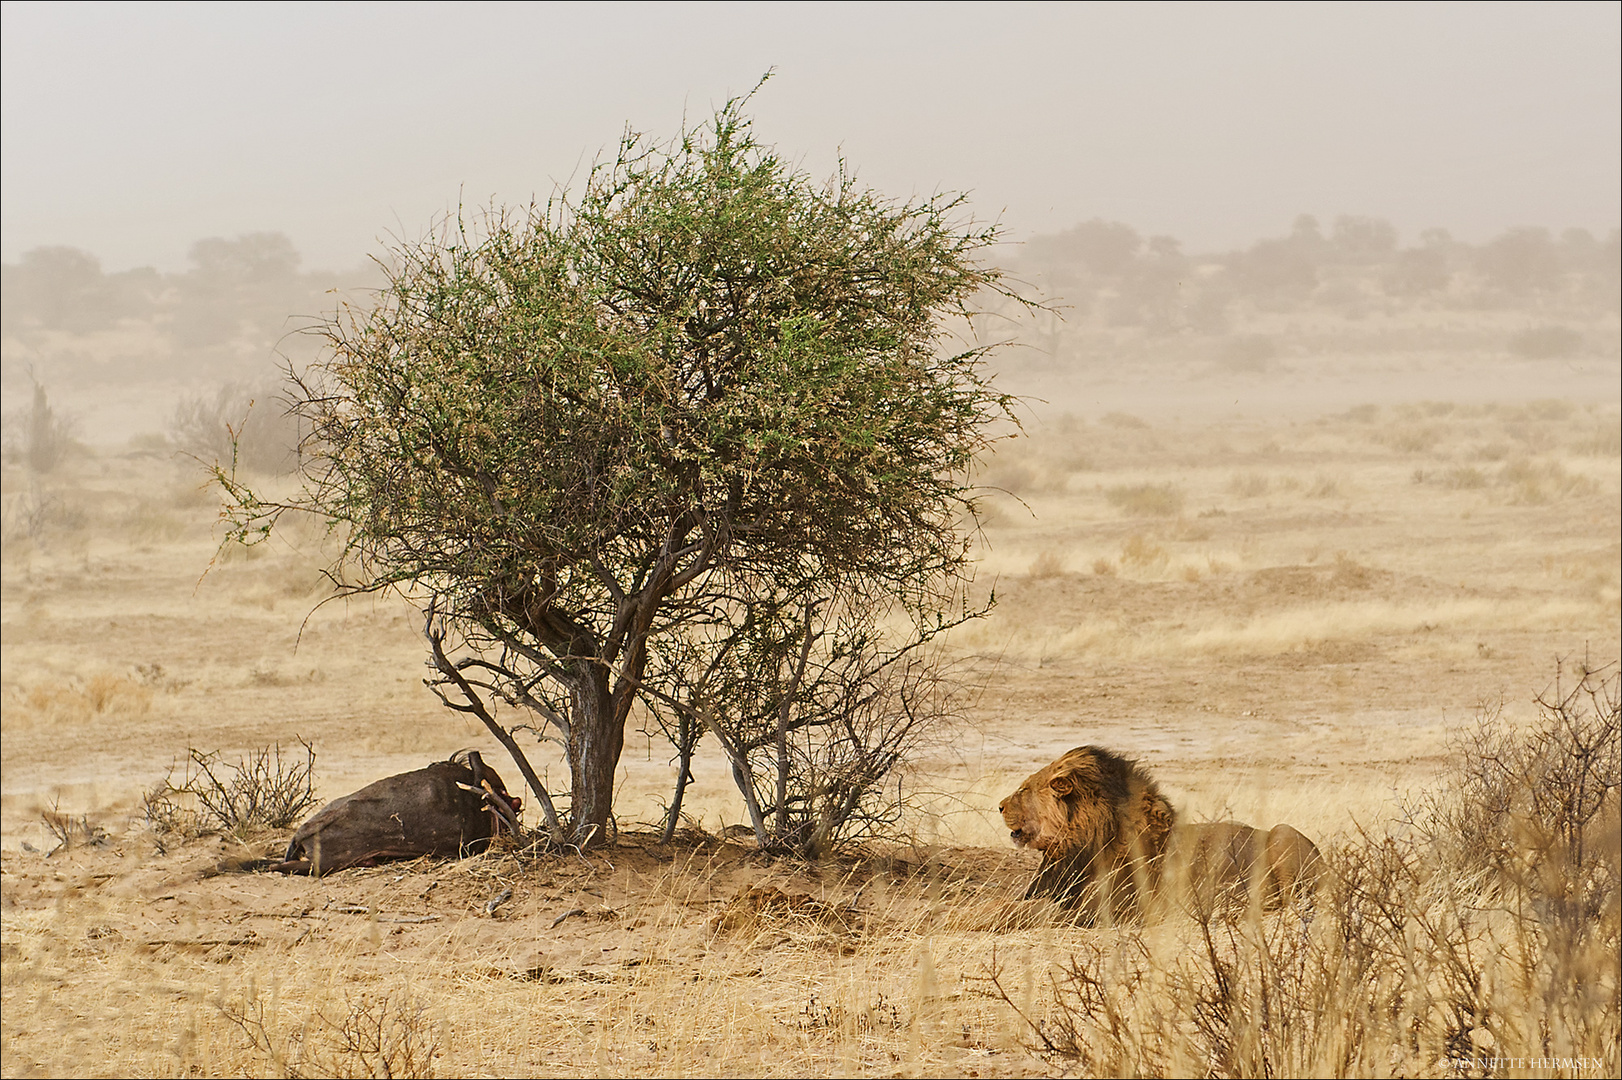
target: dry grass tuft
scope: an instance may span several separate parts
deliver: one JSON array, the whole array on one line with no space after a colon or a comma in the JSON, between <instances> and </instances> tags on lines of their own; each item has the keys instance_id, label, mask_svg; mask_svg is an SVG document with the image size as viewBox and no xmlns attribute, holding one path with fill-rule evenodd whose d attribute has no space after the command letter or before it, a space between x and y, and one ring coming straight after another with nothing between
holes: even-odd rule
<instances>
[{"instance_id":1,"label":"dry grass tuft","mask_svg":"<svg viewBox=\"0 0 1622 1080\"><path fill-rule=\"evenodd\" d=\"M1267 494L1271 486L1270 477L1261 473L1250 472L1248 473L1237 473L1232 476L1228 485L1229 492L1241 498L1257 498Z\"/></svg>"},{"instance_id":2,"label":"dry grass tuft","mask_svg":"<svg viewBox=\"0 0 1622 1080\"><path fill-rule=\"evenodd\" d=\"M9 729L23 729L55 725L76 725L107 719L134 720L144 717L150 712L154 696L153 688L132 677L101 673L87 679L71 678L62 683L42 683L15 689L4 711L4 726Z\"/></svg>"},{"instance_id":3,"label":"dry grass tuft","mask_svg":"<svg viewBox=\"0 0 1622 1080\"><path fill-rule=\"evenodd\" d=\"M1518 459L1504 465L1497 478L1498 485L1507 489L1512 504L1539 506L1567 497L1588 494L1598 487L1589 477L1569 472L1559 461L1547 460Z\"/></svg>"},{"instance_id":4,"label":"dry grass tuft","mask_svg":"<svg viewBox=\"0 0 1622 1080\"><path fill-rule=\"evenodd\" d=\"M1107 488L1104 493L1107 501L1127 516L1172 517L1181 513L1185 500L1183 491L1173 483L1118 485Z\"/></svg>"},{"instance_id":5,"label":"dry grass tuft","mask_svg":"<svg viewBox=\"0 0 1622 1080\"><path fill-rule=\"evenodd\" d=\"M1166 549L1143 534L1139 533L1130 536L1123 542L1120 560L1122 566L1141 572L1155 571L1165 567L1169 559Z\"/></svg>"},{"instance_id":6,"label":"dry grass tuft","mask_svg":"<svg viewBox=\"0 0 1622 1080\"><path fill-rule=\"evenodd\" d=\"M1033 579L1051 579L1061 577L1066 573L1064 557L1058 552L1052 549L1048 549L1041 552L1032 562L1026 576Z\"/></svg>"}]
</instances>

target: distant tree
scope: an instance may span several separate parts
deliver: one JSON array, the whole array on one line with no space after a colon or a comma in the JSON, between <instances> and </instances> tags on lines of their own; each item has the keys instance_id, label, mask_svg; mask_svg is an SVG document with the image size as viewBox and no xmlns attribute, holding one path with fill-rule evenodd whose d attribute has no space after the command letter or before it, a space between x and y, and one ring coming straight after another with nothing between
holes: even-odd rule
<instances>
[{"instance_id":1,"label":"distant tree","mask_svg":"<svg viewBox=\"0 0 1622 1080\"><path fill-rule=\"evenodd\" d=\"M86 333L108 328L121 316L136 312L140 299L103 273L99 260L92 254L70 246L39 247L23 253L17 264L5 266L4 287L5 320L9 332L22 332L30 322L42 329Z\"/></svg>"},{"instance_id":2,"label":"distant tree","mask_svg":"<svg viewBox=\"0 0 1622 1080\"><path fill-rule=\"evenodd\" d=\"M1397 249L1398 235L1394 226L1386 219L1362 216L1343 215L1336 219L1330 242L1341 257L1356 262L1379 262L1389 257Z\"/></svg>"},{"instance_id":3,"label":"distant tree","mask_svg":"<svg viewBox=\"0 0 1622 1080\"><path fill-rule=\"evenodd\" d=\"M1552 288L1558 285L1562 270L1558 252L1547 228L1538 227L1513 228L1478 249L1476 265L1489 284L1514 297L1523 297L1535 291Z\"/></svg>"},{"instance_id":4,"label":"distant tree","mask_svg":"<svg viewBox=\"0 0 1622 1080\"><path fill-rule=\"evenodd\" d=\"M767 701L786 727L839 713L806 698L804 669L864 640L840 628L836 607L875 635L850 687L871 689L938 629L977 612L961 602L976 506L967 473L1012 404L982 376L983 348L952 349L943 319L967 313L977 291L1008 292L978 260L997 230L961 223L965 205L953 196L897 204L858 187L847 172L818 185L760 145L736 100L668 146L628 135L612 162L593 169L579 195L524 214L498 211L395 250L375 306L351 309L327 325L328 354L293 380L292 404L307 425L301 495L270 503L223 471L238 540L264 537L285 511L309 511L332 523L346 545L330 572L344 593L399 589L424 609L437 691L450 707L478 716L513 754L558 839L585 845L606 840L626 722L638 700L693 736L733 739L729 758L751 768L742 733L758 728ZM495 708L501 703L562 744L571 774L568 814L560 813ZM714 692L742 662L777 684L756 686L745 703Z\"/></svg>"},{"instance_id":5,"label":"distant tree","mask_svg":"<svg viewBox=\"0 0 1622 1080\"><path fill-rule=\"evenodd\" d=\"M30 372L32 395L29 407L7 415L5 438L7 457L19 461L34 473L43 474L54 470L63 463L78 444L75 438L76 422L70 417L63 416L51 405L45 388Z\"/></svg>"},{"instance_id":6,"label":"distant tree","mask_svg":"<svg viewBox=\"0 0 1622 1080\"><path fill-rule=\"evenodd\" d=\"M1389 295L1401 297L1416 297L1430 295L1445 289L1451 280L1451 270L1446 250L1438 244L1403 250L1387 266L1382 276L1383 287Z\"/></svg>"},{"instance_id":7,"label":"distant tree","mask_svg":"<svg viewBox=\"0 0 1622 1080\"><path fill-rule=\"evenodd\" d=\"M1248 250L1230 258L1227 265L1232 279L1241 291L1263 300L1300 300L1306 298L1318 284L1318 272L1321 244L1298 234L1288 238L1259 241Z\"/></svg>"},{"instance_id":8,"label":"distant tree","mask_svg":"<svg viewBox=\"0 0 1622 1080\"><path fill-rule=\"evenodd\" d=\"M292 328L288 319L312 302L311 289L298 273L301 257L289 238L280 233L250 233L231 239L209 238L195 242L188 253L192 268L176 280L178 295L172 330L178 343L185 348L214 348L243 338L259 349Z\"/></svg>"},{"instance_id":9,"label":"distant tree","mask_svg":"<svg viewBox=\"0 0 1622 1080\"><path fill-rule=\"evenodd\" d=\"M1136 260L1128 274L1124 274L1119 285L1113 320L1125 324L1139 324L1159 332L1170 332L1187 326L1186 307L1194 292L1187 259L1182 253L1180 243L1174 238L1162 235L1149 238L1147 256Z\"/></svg>"},{"instance_id":10,"label":"distant tree","mask_svg":"<svg viewBox=\"0 0 1622 1080\"><path fill-rule=\"evenodd\" d=\"M1292 223L1291 232L1288 239L1297 249L1315 259L1329 243L1324 239L1319 221L1314 215L1302 213L1296 216Z\"/></svg>"},{"instance_id":11,"label":"distant tree","mask_svg":"<svg viewBox=\"0 0 1622 1080\"><path fill-rule=\"evenodd\" d=\"M1027 256L1036 263L1068 263L1082 265L1091 273L1102 276L1116 276L1127 270L1144 246L1143 238L1137 231L1122 223L1094 219L1075 226L1061 233L1032 240L1028 246Z\"/></svg>"}]
</instances>

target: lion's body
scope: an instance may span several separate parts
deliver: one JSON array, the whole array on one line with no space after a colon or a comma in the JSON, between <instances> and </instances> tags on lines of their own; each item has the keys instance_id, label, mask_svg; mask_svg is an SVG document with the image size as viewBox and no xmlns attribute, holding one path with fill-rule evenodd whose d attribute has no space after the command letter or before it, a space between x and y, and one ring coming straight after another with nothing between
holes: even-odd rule
<instances>
[{"instance_id":1,"label":"lion's body","mask_svg":"<svg viewBox=\"0 0 1622 1080\"><path fill-rule=\"evenodd\" d=\"M1172 830L1163 877L1170 887L1168 891L1193 913L1207 915L1224 906L1259 902L1264 909L1273 909L1314 892L1325 871L1321 856L1311 841L1288 824L1279 824L1265 834L1249 825L1230 821L1179 825Z\"/></svg>"},{"instance_id":2,"label":"lion's body","mask_svg":"<svg viewBox=\"0 0 1622 1080\"><path fill-rule=\"evenodd\" d=\"M1315 888L1323 874L1323 861L1312 842L1287 824L1266 833L1236 822L1177 825L1175 812L1145 768L1133 761L1093 745L1074 749L1027 779L1000 807L1014 843L1041 851L1042 862L1025 898L1049 898L1075 910L1084 922L1118 922L1142 917L1156 901L1178 899L1190 910L1209 913L1220 905L1256 901L1273 908Z\"/></svg>"}]
</instances>

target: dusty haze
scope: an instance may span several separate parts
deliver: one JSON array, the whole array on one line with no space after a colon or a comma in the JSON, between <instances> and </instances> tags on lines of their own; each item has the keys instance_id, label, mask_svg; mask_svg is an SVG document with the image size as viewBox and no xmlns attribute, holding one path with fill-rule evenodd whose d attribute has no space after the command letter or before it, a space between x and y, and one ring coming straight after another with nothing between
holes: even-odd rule
<instances>
[{"instance_id":1,"label":"dusty haze","mask_svg":"<svg viewBox=\"0 0 1622 1080\"><path fill-rule=\"evenodd\" d=\"M841 151L871 185L899 196L942 188L971 191L981 216L1003 218L1017 239L1101 216L1180 238L1193 250L1229 249L1287 225L1296 213L1387 217L1409 239L1435 225L1475 243L1520 224L1605 231L1619 224L1619 12L1612 4L1407 5L589 6L54 6L8 3L3 12L3 259L49 243L85 248L115 271L150 264L178 272L195 238L282 230L316 268L356 265L386 232L412 234L459 200L523 202L574 176L627 125L661 134L749 87L770 67L779 75L753 106L762 136L822 175Z\"/></svg>"},{"instance_id":2,"label":"dusty haze","mask_svg":"<svg viewBox=\"0 0 1622 1080\"><path fill-rule=\"evenodd\" d=\"M6 1075L1218 1075L1478 1075L1458 1053L1583 1055L1579 1076L1617 1074L1617 906L1611 890L1587 946L1535 956L1537 941L1575 942L1566 903L1507 905L1469 870L1436 900L1360 876L1391 824L1459 780L1448 742L1481 713L1529 724L1536 696L1596 668L1614 693L1622 630L1622 284L1618 5L1275 6L6 6L0 8L4 126L0 658L0 1058ZM193 752L225 769L262 748L310 740L321 800L471 746L513 778L501 745L422 686L422 614L394 595L326 604L333 539L305 521L252 548L219 548L218 499L197 464L232 454L259 492L288 493L296 430L274 407L278 363L313 357L312 321L376 283L380 236L416 237L459 201L524 203L579 175L627 124L666 137L778 68L751 106L760 138L824 177L842 151L866 183L892 196L969 189L976 213L1009 228L1001 263L1046 309L991 306L963 332L998 341L998 385L1024 398L1026 435L984 461L976 588L996 588L991 617L952 633L946 653L980 692L959 725L904 765L905 813L895 836L849 860L807 866L725 838L746 813L722 753L705 736L675 846L652 842L676 775L666 741L632 729L616 780L617 843L589 857L510 853L346 871L316 880L206 873L223 855L284 850L289 829L198 834L159 783ZM1139 930L1081 928L1051 914L1008 920L1038 857L1012 847L996 804L1034 769L1086 742L1144 762L1186 821L1290 822L1378 900L1379 916L1335 893L1313 923L1260 922L1327 959L1385 956L1378 979L1265 955L1279 982L1181 982L1206 953L1187 919ZM1145 1057L1099 1061L1042 1047L1070 1019L1062 987L1107 987L1126 1011L1070 1030L1127 1032ZM1280 1057L1266 1068L1229 1064L1201 1035L1218 1001L1241 1021ZM524 742L548 786L569 774L555 745ZM1615 886L1615 825L1594 879Z\"/></svg>"}]
</instances>

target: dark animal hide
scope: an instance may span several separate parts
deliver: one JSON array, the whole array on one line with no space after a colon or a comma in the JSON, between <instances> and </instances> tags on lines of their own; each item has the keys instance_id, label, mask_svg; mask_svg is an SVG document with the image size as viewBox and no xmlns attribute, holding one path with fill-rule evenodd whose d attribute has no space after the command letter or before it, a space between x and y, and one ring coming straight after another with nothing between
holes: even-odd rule
<instances>
[{"instance_id":1,"label":"dark animal hide","mask_svg":"<svg viewBox=\"0 0 1622 1080\"><path fill-rule=\"evenodd\" d=\"M437 762L421 769L385 778L326 805L299 828L289 844L283 861L266 867L274 871L320 875L352 867L423 856L453 858L481 852L499 831L520 832L516 815L521 803L508 794L500 777L482 761L478 752L468 751L463 761Z\"/></svg>"}]
</instances>

